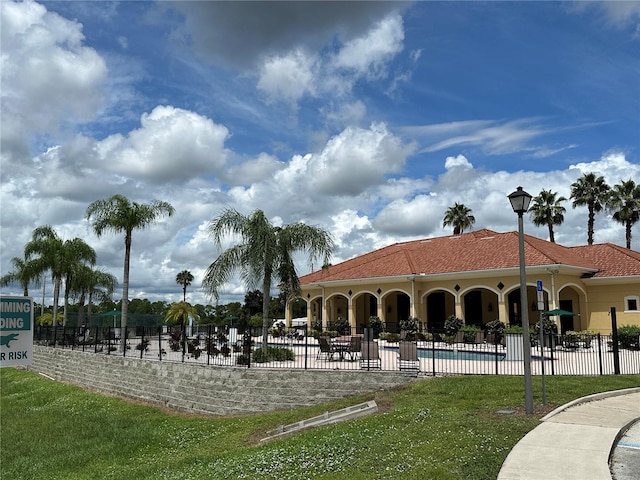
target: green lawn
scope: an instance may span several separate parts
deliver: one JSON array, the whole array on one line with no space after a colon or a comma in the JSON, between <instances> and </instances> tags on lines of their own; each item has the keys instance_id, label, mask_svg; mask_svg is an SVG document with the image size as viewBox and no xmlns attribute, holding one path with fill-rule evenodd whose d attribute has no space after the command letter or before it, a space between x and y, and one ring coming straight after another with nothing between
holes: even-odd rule
<instances>
[{"instance_id":1,"label":"green lawn","mask_svg":"<svg viewBox=\"0 0 640 480\"><path fill-rule=\"evenodd\" d=\"M539 423L538 417L495 415L496 410L522 407L523 401L523 379L517 377L471 376L428 379L406 388L299 410L229 418L207 417L174 413L85 391L78 387L57 383L23 370L4 368L0 370L1 388L0 447L0 477L10 479L238 479L342 479L420 478L425 479L494 479L509 451L521 437ZM321 413L374 398L384 412L366 418L307 431L266 445L255 444L267 430ZM596 377L547 377L547 396L550 405L559 405L586 394L640 385L640 375ZM534 378L536 405L540 402L540 378Z\"/></svg>"}]
</instances>

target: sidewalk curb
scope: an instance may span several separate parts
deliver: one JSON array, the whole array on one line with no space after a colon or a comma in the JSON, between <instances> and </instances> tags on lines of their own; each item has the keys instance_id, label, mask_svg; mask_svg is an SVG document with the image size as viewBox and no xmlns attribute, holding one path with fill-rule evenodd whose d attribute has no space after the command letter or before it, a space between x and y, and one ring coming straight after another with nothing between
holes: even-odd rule
<instances>
[{"instance_id":1,"label":"sidewalk curb","mask_svg":"<svg viewBox=\"0 0 640 480\"><path fill-rule=\"evenodd\" d=\"M573 400L557 408L540 419L542 422L547 421L553 417L561 413L568 408L578 405L607 398L630 394L640 392L640 387L634 387L625 389L603 392L590 395Z\"/></svg>"}]
</instances>

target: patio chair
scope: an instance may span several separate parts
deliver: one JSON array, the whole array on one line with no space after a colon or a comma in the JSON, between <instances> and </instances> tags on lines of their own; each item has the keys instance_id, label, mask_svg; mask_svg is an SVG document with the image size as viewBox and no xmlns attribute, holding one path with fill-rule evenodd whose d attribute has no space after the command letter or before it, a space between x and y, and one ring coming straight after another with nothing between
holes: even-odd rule
<instances>
[{"instance_id":1,"label":"patio chair","mask_svg":"<svg viewBox=\"0 0 640 480\"><path fill-rule=\"evenodd\" d=\"M417 351L417 342L407 341L400 341L399 346L398 365L400 370L406 370L419 371L419 363Z\"/></svg>"},{"instance_id":2,"label":"patio chair","mask_svg":"<svg viewBox=\"0 0 640 480\"><path fill-rule=\"evenodd\" d=\"M321 355L325 355L327 360L332 360L334 355L335 351L332 347L329 342L328 337L324 336L318 337L318 341L320 349L317 354L316 360L319 360Z\"/></svg>"},{"instance_id":3,"label":"patio chair","mask_svg":"<svg viewBox=\"0 0 640 480\"><path fill-rule=\"evenodd\" d=\"M361 352L362 338L361 336L351 336L350 343L347 351L352 361L356 360L358 356Z\"/></svg>"},{"instance_id":4,"label":"patio chair","mask_svg":"<svg viewBox=\"0 0 640 480\"><path fill-rule=\"evenodd\" d=\"M361 368L372 369L381 369L381 359L379 353L378 342L362 342L361 346L360 359L360 364Z\"/></svg>"}]
</instances>

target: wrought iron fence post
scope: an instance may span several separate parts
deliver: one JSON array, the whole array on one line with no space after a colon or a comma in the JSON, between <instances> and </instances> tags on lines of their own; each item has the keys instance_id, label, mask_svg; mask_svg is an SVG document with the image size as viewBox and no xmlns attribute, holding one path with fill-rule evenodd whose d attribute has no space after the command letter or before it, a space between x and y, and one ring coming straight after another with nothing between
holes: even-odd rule
<instances>
[{"instance_id":1,"label":"wrought iron fence post","mask_svg":"<svg viewBox=\"0 0 640 480\"><path fill-rule=\"evenodd\" d=\"M436 374L436 368L435 349L435 341L436 337L435 334L435 330L432 336L432 373L435 378Z\"/></svg>"},{"instance_id":2,"label":"wrought iron fence post","mask_svg":"<svg viewBox=\"0 0 640 480\"><path fill-rule=\"evenodd\" d=\"M159 360L162 361L162 355L163 357L162 350L162 326L158 326L158 334L159 356Z\"/></svg>"},{"instance_id":3,"label":"wrought iron fence post","mask_svg":"<svg viewBox=\"0 0 640 480\"><path fill-rule=\"evenodd\" d=\"M598 349L598 353L599 367L600 375L603 375L603 365L602 348L601 339L601 335L598 331L597 337Z\"/></svg>"},{"instance_id":4,"label":"wrought iron fence post","mask_svg":"<svg viewBox=\"0 0 640 480\"><path fill-rule=\"evenodd\" d=\"M614 374L619 375L620 373L619 348L617 330L617 325L616 308L611 306L610 312L611 316L612 332L613 352L614 368Z\"/></svg>"},{"instance_id":5,"label":"wrought iron fence post","mask_svg":"<svg viewBox=\"0 0 640 480\"><path fill-rule=\"evenodd\" d=\"M305 325L304 330L304 343L305 341L304 348L304 359L305 357L304 364L305 371L308 367L307 360L308 362L308 325Z\"/></svg>"}]
</instances>

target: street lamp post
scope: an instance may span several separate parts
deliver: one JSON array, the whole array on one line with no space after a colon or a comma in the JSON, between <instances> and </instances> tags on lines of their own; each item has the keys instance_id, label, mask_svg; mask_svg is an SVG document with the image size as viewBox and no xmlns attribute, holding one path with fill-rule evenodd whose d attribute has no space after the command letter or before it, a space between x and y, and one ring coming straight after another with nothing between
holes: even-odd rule
<instances>
[{"instance_id":1,"label":"street lamp post","mask_svg":"<svg viewBox=\"0 0 640 480\"><path fill-rule=\"evenodd\" d=\"M531 365L531 347L529 329L528 307L525 264L524 243L523 218L523 214L527 212L532 196L526 192L519 186L515 192L511 193L508 197L514 211L518 216L519 261L520 273L520 302L521 320L523 332L524 368L525 390L525 408L527 414L533 414L533 399Z\"/></svg>"}]
</instances>

